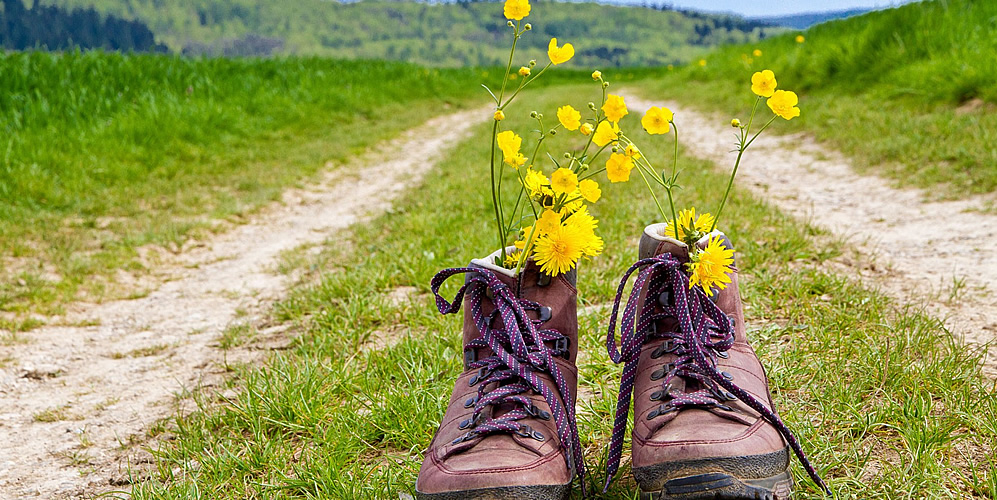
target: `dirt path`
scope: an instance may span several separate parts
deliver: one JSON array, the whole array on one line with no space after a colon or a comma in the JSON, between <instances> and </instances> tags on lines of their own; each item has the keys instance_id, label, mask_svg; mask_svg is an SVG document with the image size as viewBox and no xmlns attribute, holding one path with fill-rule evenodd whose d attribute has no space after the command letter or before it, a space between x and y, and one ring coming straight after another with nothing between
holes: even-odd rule
<instances>
[{"instance_id":1,"label":"dirt path","mask_svg":"<svg viewBox=\"0 0 997 500\"><path fill-rule=\"evenodd\" d=\"M997 218L981 211L991 200L980 198L954 201L926 202L926 192L915 189L899 189L883 178L856 174L845 157L818 144L806 134L781 135L763 135L746 153L738 173L738 182L792 215L827 229L846 239L858 253L834 260L845 272L854 274L901 301L909 300L917 304L926 304L930 312L943 319L951 333L968 342L981 345L997 340ZM695 155L727 168L733 167L733 136L728 117L698 113L677 103L642 99L632 92L624 94L632 112L642 112L652 105L665 105L674 111L682 145ZM991 347L983 368L992 377L997 377L997 348Z\"/></svg>"},{"instance_id":2,"label":"dirt path","mask_svg":"<svg viewBox=\"0 0 997 500\"><path fill-rule=\"evenodd\" d=\"M25 343L0 346L0 498L76 498L115 487L127 489L129 464L147 470L150 457L141 449L151 426L176 411L176 396L199 385L217 384L232 358L254 359L253 351L224 351L219 348L220 335L230 325L257 320L266 314L269 304L284 294L291 280L275 271L282 252L335 237L337 231L374 212L385 210L395 196L418 180L448 148L469 134L471 127L490 115L481 108L435 118L375 151L361 161L362 168L347 167L331 173L316 187L286 192L282 203L267 208L251 222L222 235L182 256L183 263L162 273L170 279L143 298L86 306L64 318L64 324L95 324L87 327L46 327L24 334ZM261 331L262 344L287 343L279 331Z\"/></svg>"}]
</instances>

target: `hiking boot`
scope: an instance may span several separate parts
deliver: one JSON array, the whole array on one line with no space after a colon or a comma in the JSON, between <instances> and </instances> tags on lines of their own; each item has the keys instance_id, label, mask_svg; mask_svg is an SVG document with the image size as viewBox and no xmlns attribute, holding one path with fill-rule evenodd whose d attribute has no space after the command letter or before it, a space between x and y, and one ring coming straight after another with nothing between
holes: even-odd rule
<instances>
[{"instance_id":1,"label":"hiking boot","mask_svg":"<svg viewBox=\"0 0 997 500\"><path fill-rule=\"evenodd\" d=\"M470 267L442 270L431 282L440 313L455 314L464 304L464 365L439 428L425 455L416 485L417 499L567 499L574 477L584 472L575 418L577 332L575 271L551 279L531 262L517 276L493 263L498 252L486 258L472 260ZM439 295L439 288L448 277L465 273L465 282L451 303Z\"/></svg>"},{"instance_id":2,"label":"hiking boot","mask_svg":"<svg viewBox=\"0 0 997 500\"><path fill-rule=\"evenodd\" d=\"M610 451L607 486L619 465L631 396L634 409L631 466L643 499L788 499L793 488L789 468L790 450L794 451L817 484L827 490L803 454L799 444L775 413L764 369L747 341L736 267L725 290L712 289L712 297L698 287L690 289L685 264L690 260L686 244L664 236L665 223L646 227L639 246L640 260L625 273L617 295L610 323L608 345L613 361L625 363ZM640 270L623 313L621 326L621 352L616 350L614 332L623 289L630 275ZM710 237L719 237L728 250L734 248L723 233L715 232L699 241L702 248Z\"/></svg>"}]
</instances>

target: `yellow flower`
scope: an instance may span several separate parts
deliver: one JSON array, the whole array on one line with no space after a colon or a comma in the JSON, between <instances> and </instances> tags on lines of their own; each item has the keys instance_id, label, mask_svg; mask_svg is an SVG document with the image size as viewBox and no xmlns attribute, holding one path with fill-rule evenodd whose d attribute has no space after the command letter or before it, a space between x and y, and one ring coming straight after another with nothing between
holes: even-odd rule
<instances>
[{"instance_id":1,"label":"yellow flower","mask_svg":"<svg viewBox=\"0 0 997 500\"><path fill-rule=\"evenodd\" d=\"M552 38L549 43L548 50L548 55L552 63L556 65L563 63L571 59L574 54L574 49L572 45L568 43L561 47L557 47L557 38Z\"/></svg>"},{"instance_id":2,"label":"yellow flower","mask_svg":"<svg viewBox=\"0 0 997 500\"><path fill-rule=\"evenodd\" d=\"M602 252L604 245L603 240L594 233L598 222L589 214L586 207L582 206L565 220L564 225L577 229L581 236L583 254L589 256L595 256Z\"/></svg>"},{"instance_id":3,"label":"yellow flower","mask_svg":"<svg viewBox=\"0 0 997 500\"><path fill-rule=\"evenodd\" d=\"M613 183L629 181L630 173L634 166L633 160L623 154L613 153L607 161L606 166L607 178Z\"/></svg>"},{"instance_id":4,"label":"yellow flower","mask_svg":"<svg viewBox=\"0 0 997 500\"><path fill-rule=\"evenodd\" d=\"M569 271L573 268L582 255L586 243L585 236L577 227L563 225L554 231L537 239L535 246L535 260L543 272L551 276L557 276Z\"/></svg>"},{"instance_id":5,"label":"yellow flower","mask_svg":"<svg viewBox=\"0 0 997 500\"><path fill-rule=\"evenodd\" d=\"M533 247L534 242L535 243L537 234L533 234L533 241L530 249L525 249L526 244L527 240L533 232L534 225L529 225L521 228L521 239L515 241L514 246L519 250L524 250L529 254Z\"/></svg>"},{"instance_id":6,"label":"yellow flower","mask_svg":"<svg viewBox=\"0 0 997 500\"><path fill-rule=\"evenodd\" d=\"M763 97L771 97L774 93L777 86L777 82L773 72L767 69L760 72L755 72L750 79L752 84L751 89L756 95Z\"/></svg>"},{"instance_id":7,"label":"yellow flower","mask_svg":"<svg viewBox=\"0 0 997 500\"><path fill-rule=\"evenodd\" d=\"M699 66L704 67L707 65L707 61L704 59L702 59L698 61Z\"/></svg>"},{"instance_id":8,"label":"yellow flower","mask_svg":"<svg viewBox=\"0 0 997 500\"><path fill-rule=\"evenodd\" d=\"M591 134L594 128L592 124L590 123L585 123L580 126L580 131L583 135L587 136Z\"/></svg>"},{"instance_id":9,"label":"yellow flower","mask_svg":"<svg viewBox=\"0 0 997 500\"><path fill-rule=\"evenodd\" d=\"M603 121L599 123L593 137L593 141L597 146L601 147L605 146L611 142L617 140L619 136L620 130L617 124L607 121Z\"/></svg>"},{"instance_id":10,"label":"yellow flower","mask_svg":"<svg viewBox=\"0 0 997 500\"><path fill-rule=\"evenodd\" d=\"M805 37L802 35L797 35L795 38L796 43L797 43L801 44L805 42Z\"/></svg>"},{"instance_id":11,"label":"yellow flower","mask_svg":"<svg viewBox=\"0 0 997 500\"><path fill-rule=\"evenodd\" d=\"M708 296L713 296L713 287L723 290L731 280L729 275L732 271L733 257L733 250L725 247L720 236L714 236L709 239L706 247L692 256L689 264L690 278L689 284L690 288L700 285Z\"/></svg>"},{"instance_id":12,"label":"yellow flower","mask_svg":"<svg viewBox=\"0 0 997 500\"><path fill-rule=\"evenodd\" d=\"M752 53L754 57L758 57L762 56L762 51L759 49L754 49Z\"/></svg>"},{"instance_id":13,"label":"yellow flower","mask_svg":"<svg viewBox=\"0 0 997 500\"><path fill-rule=\"evenodd\" d=\"M798 97L793 91L777 90L767 101L768 107L777 115L787 120L800 116L800 109L796 106L798 103Z\"/></svg>"},{"instance_id":14,"label":"yellow flower","mask_svg":"<svg viewBox=\"0 0 997 500\"><path fill-rule=\"evenodd\" d=\"M512 131L502 131L496 137L497 145L503 153L504 162L515 167L522 165L525 161L525 157L522 156L519 151L523 139Z\"/></svg>"},{"instance_id":15,"label":"yellow flower","mask_svg":"<svg viewBox=\"0 0 997 500\"><path fill-rule=\"evenodd\" d=\"M673 119L673 112L667 108L657 107L655 106L648 109L641 121L642 126L646 132L652 135L665 134L669 132L670 128L669 122Z\"/></svg>"},{"instance_id":16,"label":"yellow flower","mask_svg":"<svg viewBox=\"0 0 997 500\"><path fill-rule=\"evenodd\" d=\"M591 74L592 79L597 81L602 78L602 74L601 71L597 70Z\"/></svg>"},{"instance_id":17,"label":"yellow flower","mask_svg":"<svg viewBox=\"0 0 997 500\"><path fill-rule=\"evenodd\" d=\"M624 116L628 114L628 111L625 103L623 97L616 95L610 94L602 107L603 112L605 112L607 119L613 122L619 122Z\"/></svg>"},{"instance_id":18,"label":"yellow flower","mask_svg":"<svg viewBox=\"0 0 997 500\"><path fill-rule=\"evenodd\" d=\"M561 106L557 111L557 116L560 123L568 130L574 131L580 127L581 114L570 105Z\"/></svg>"},{"instance_id":19,"label":"yellow flower","mask_svg":"<svg viewBox=\"0 0 997 500\"><path fill-rule=\"evenodd\" d=\"M682 210L677 214L679 228L677 236L673 223L675 221L669 221L665 231L665 236L673 238L681 241L685 240L688 235L687 230L691 225L697 232L704 232L709 231L714 222L714 217L708 213L701 214L697 217L695 207Z\"/></svg>"},{"instance_id":20,"label":"yellow flower","mask_svg":"<svg viewBox=\"0 0 997 500\"><path fill-rule=\"evenodd\" d=\"M553 232L561 226L561 216L552 210L545 210L536 223L537 235L544 235Z\"/></svg>"},{"instance_id":21,"label":"yellow flower","mask_svg":"<svg viewBox=\"0 0 997 500\"><path fill-rule=\"evenodd\" d=\"M591 203L597 202L601 196L601 190L597 182L591 179L585 179L579 182L579 191L582 197L587 201Z\"/></svg>"},{"instance_id":22,"label":"yellow flower","mask_svg":"<svg viewBox=\"0 0 997 500\"><path fill-rule=\"evenodd\" d=\"M531 70L529 67L523 66L519 68L518 73L520 76L526 77L530 75L531 74Z\"/></svg>"},{"instance_id":23,"label":"yellow flower","mask_svg":"<svg viewBox=\"0 0 997 500\"><path fill-rule=\"evenodd\" d=\"M623 152L624 155L631 158L635 160L640 159L641 155L635 146L632 143L627 145Z\"/></svg>"},{"instance_id":24,"label":"yellow flower","mask_svg":"<svg viewBox=\"0 0 997 500\"><path fill-rule=\"evenodd\" d=\"M739 119L735 118L731 120L731 126L737 128L741 127L741 123Z\"/></svg>"},{"instance_id":25,"label":"yellow flower","mask_svg":"<svg viewBox=\"0 0 997 500\"><path fill-rule=\"evenodd\" d=\"M544 194L545 187L551 183L546 176L541 172L528 167L523 181L526 188L532 197L535 198Z\"/></svg>"},{"instance_id":26,"label":"yellow flower","mask_svg":"<svg viewBox=\"0 0 997 500\"><path fill-rule=\"evenodd\" d=\"M552 188L556 194L563 194L573 192L578 186L578 180L577 175L569 169L563 167L556 170L551 177L551 184Z\"/></svg>"},{"instance_id":27,"label":"yellow flower","mask_svg":"<svg viewBox=\"0 0 997 500\"><path fill-rule=\"evenodd\" d=\"M528 0L506 0L504 7L504 14L507 19L520 20L530 15L531 7Z\"/></svg>"},{"instance_id":28,"label":"yellow flower","mask_svg":"<svg viewBox=\"0 0 997 500\"><path fill-rule=\"evenodd\" d=\"M514 269L518 263L518 260L520 255L520 251L508 252L503 263L503 267L510 269ZM525 241L523 244L525 245Z\"/></svg>"},{"instance_id":29,"label":"yellow flower","mask_svg":"<svg viewBox=\"0 0 997 500\"><path fill-rule=\"evenodd\" d=\"M493 117L495 121L501 121L505 119L505 115L503 111L501 110L496 110L494 113Z\"/></svg>"}]
</instances>

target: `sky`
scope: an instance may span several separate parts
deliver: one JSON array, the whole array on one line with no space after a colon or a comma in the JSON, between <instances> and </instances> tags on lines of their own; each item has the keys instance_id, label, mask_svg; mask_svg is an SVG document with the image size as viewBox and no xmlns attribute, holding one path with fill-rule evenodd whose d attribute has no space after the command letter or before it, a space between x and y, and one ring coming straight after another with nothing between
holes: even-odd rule
<instances>
[{"instance_id":1,"label":"sky","mask_svg":"<svg viewBox=\"0 0 997 500\"><path fill-rule=\"evenodd\" d=\"M676 8L684 8L712 12L732 12L747 17L762 17L813 12L845 10L855 8L884 8L910 2L911 0L756 0L666 0L662 3L669 4ZM641 0L621 0L627 3L642 3ZM652 1L647 3L661 3Z\"/></svg>"}]
</instances>

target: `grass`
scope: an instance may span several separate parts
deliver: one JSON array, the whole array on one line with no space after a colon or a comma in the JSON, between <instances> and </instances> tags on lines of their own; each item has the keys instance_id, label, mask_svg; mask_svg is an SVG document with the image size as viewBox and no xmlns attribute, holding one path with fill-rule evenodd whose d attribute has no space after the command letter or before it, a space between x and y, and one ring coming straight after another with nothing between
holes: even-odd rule
<instances>
[{"instance_id":1,"label":"grass","mask_svg":"<svg viewBox=\"0 0 997 500\"><path fill-rule=\"evenodd\" d=\"M463 265L494 247L486 165L488 130L482 125L472 140L459 144L420 187L410 192L390 213L355 227L307 264L301 286L275 309L277 319L299 325L303 332L289 350L274 355L265 366L237 371L239 396L221 403L204 391L194 395L201 411L176 417L166 427L175 438L160 444L156 479L137 486L131 496L136 500L187 498L396 498L412 491L424 449L435 432L461 364L460 320L436 314L428 289L429 279L441 268ZM797 222L737 189L721 223L740 250L743 290L751 337L767 368L777 406L839 498L997 498L997 396L978 368L979 355L956 343L939 322L912 305L896 304L867 286L825 271L823 264L845 248L813 228ZM636 258L636 243L643 227L658 218L640 183L603 184L603 200L593 207L607 245L605 254L580 266L580 306L610 302L619 276ZM579 403L579 426L590 472L590 491L600 490L620 371L605 355L606 309L591 308L580 316L581 384L595 397ZM723 179L709 164L683 157L687 170L680 205L716 207ZM525 114L532 108L553 116L555 107L569 101L577 108L596 96L593 84L547 90L509 114L509 126L528 131ZM634 498L635 487L625 467L605 498ZM823 498L794 464L801 499ZM667 154L670 145L666 139L643 149L657 159ZM397 300L392 292L401 287L415 287L411 300ZM392 332L397 343L372 343L384 332ZM559 134L560 144L580 142L577 135ZM638 119L625 120L634 134Z\"/></svg>"},{"instance_id":2,"label":"grass","mask_svg":"<svg viewBox=\"0 0 997 500\"><path fill-rule=\"evenodd\" d=\"M475 89L487 70L429 70L402 63L363 61L346 62L314 58L258 59L187 59L171 56L26 52L0 55L0 129L5 133L0 148L0 242L0 313L0 328L17 332L39 326L38 316L61 312L62 305L71 300L116 298L119 273L141 275L151 266L182 250L188 240L241 221L256 208L279 198L282 189L300 182L405 129L414 118L442 112L480 96Z\"/></svg>"},{"instance_id":3,"label":"grass","mask_svg":"<svg viewBox=\"0 0 997 500\"><path fill-rule=\"evenodd\" d=\"M993 21L997 15L997 3L966 0L923 1L851 18L824 23L803 32L805 43L795 42L796 33L789 33L754 44L721 48L706 58L707 66L690 65L646 84L657 95L678 99L693 106L712 111L736 109L754 71L772 69L781 87L800 94L802 115L790 125L780 125L777 130L805 130L856 159L856 168L889 176L902 185L928 188L936 195L954 197L993 192L997 187L997 61L997 38L991 36Z\"/></svg>"}]
</instances>

